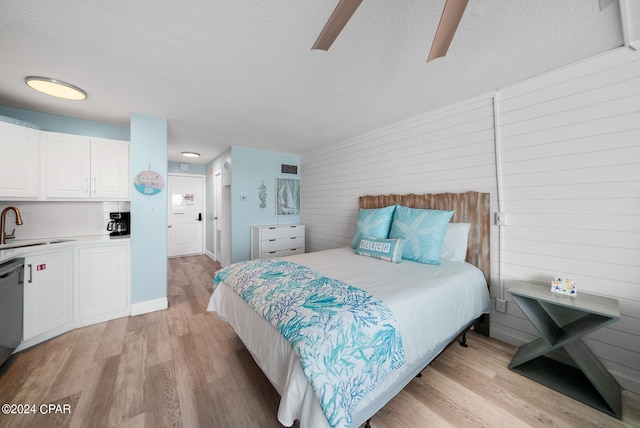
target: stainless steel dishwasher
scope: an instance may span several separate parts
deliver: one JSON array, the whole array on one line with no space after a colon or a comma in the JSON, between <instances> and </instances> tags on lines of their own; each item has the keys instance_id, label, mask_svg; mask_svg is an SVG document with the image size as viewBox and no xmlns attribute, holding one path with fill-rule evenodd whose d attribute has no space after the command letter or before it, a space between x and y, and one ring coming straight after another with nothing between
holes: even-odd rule
<instances>
[{"instance_id":1,"label":"stainless steel dishwasher","mask_svg":"<svg viewBox=\"0 0 640 428\"><path fill-rule=\"evenodd\" d=\"M23 282L24 258L18 258L4 263L0 264L0 365L4 363L17 347L20 343L22 338L23 316Z\"/></svg>"}]
</instances>

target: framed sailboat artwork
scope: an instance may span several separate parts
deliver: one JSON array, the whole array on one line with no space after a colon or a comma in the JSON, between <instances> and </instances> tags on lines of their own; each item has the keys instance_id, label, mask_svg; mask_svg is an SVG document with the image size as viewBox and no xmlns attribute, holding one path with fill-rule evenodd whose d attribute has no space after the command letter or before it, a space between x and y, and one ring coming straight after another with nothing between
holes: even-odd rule
<instances>
[{"instance_id":1,"label":"framed sailboat artwork","mask_svg":"<svg viewBox=\"0 0 640 428\"><path fill-rule=\"evenodd\" d=\"M276 210L276 215L300 215L300 180L296 179L291 179L277 178L276 187L277 191Z\"/></svg>"}]
</instances>

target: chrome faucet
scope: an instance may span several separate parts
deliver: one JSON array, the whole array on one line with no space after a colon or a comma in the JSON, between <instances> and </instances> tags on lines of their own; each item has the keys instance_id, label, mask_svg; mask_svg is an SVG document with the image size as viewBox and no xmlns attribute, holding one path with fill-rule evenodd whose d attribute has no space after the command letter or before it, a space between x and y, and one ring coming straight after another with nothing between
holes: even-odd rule
<instances>
[{"instance_id":1,"label":"chrome faucet","mask_svg":"<svg viewBox=\"0 0 640 428\"><path fill-rule=\"evenodd\" d=\"M6 217L9 211L13 211L15 213L16 221L16 225L22 225L23 223L21 217L20 212L16 207L10 206L3 210L0 219L0 245L5 243L5 239L15 239L15 227L11 235L6 235L5 233L6 221Z\"/></svg>"}]
</instances>

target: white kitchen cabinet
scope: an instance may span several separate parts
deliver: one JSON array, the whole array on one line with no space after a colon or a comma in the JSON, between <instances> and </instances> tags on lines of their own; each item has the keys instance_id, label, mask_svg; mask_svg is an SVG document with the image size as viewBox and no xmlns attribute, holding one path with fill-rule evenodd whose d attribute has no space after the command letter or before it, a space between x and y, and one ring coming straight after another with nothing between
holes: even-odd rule
<instances>
[{"instance_id":1,"label":"white kitchen cabinet","mask_svg":"<svg viewBox=\"0 0 640 428\"><path fill-rule=\"evenodd\" d=\"M129 143L124 141L110 140L74 135L51 133L46 133L46 162L47 180L46 197L51 198L92 198L96 200L129 200Z\"/></svg>"},{"instance_id":2,"label":"white kitchen cabinet","mask_svg":"<svg viewBox=\"0 0 640 428\"><path fill-rule=\"evenodd\" d=\"M73 309L73 282L72 249L67 249L36 254L25 258L24 291L24 307L23 342L41 335L39 342L45 340L70 330L74 328Z\"/></svg>"},{"instance_id":3,"label":"white kitchen cabinet","mask_svg":"<svg viewBox=\"0 0 640 428\"><path fill-rule=\"evenodd\" d=\"M77 286L78 294L79 325L87 325L130 315L130 289L129 242L106 244L79 247L77 260L78 276Z\"/></svg>"},{"instance_id":4,"label":"white kitchen cabinet","mask_svg":"<svg viewBox=\"0 0 640 428\"><path fill-rule=\"evenodd\" d=\"M281 257L296 254L300 254L305 252L305 229L304 225L296 224L289 224L285 225L275 225L251 226L251 259L265 258L270 257Z\"/></svg>"},{"instance_id":5,"label":"white kitchen cabinet","mask_svg":"<svg viewBox=\"0 0 640 428\"><path fill-rule=\"evenodd\" d=\"M40 140L41 132L30 128L0 121L0 199L11 200L27 198L34 199L40 197L40 172L41 168L40 155Z\"/></svg>"},{"instance_id":6,"label":"white kitchen cabinet","mask_svg":"<svg viewBox=\"0 0 640 428\"><path fill-rule=\"evenodd\" d=\"M129 180L129 143L124 141L91 138L91 157L92 193L92 198L127 200L130 198L129 191L130 187Z\"/></svg>"}]
</instances>

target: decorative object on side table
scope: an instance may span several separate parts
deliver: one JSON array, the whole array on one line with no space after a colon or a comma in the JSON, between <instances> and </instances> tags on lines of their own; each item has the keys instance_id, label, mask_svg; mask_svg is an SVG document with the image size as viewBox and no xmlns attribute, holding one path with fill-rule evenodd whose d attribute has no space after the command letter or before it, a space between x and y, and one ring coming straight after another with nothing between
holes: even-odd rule
<instances>
[{"instance_id":1,"label":"decorative object on side table","mask_svg":"<svg viewBox=\"0 0 640 428\"><path fill-rule=\"evenodd\" d=\"M551 286L551 291L558 294L573 296L577 296L577 289L574 281L570 279L556 276L552 281Z\"/></svg>"},{"instance_id":2,"label":"decorative object on side table","mask_svg":"<svg viewBox=\"0 0 640 428\"><path fill-rule=\"evenodd\" d=\"M569 296L557 294L550 291L547 285L524 282L519 282L512 286L509 290L517 304L539 332L540 337L520 347L509 364L510 369L594 408L620 419L622 418L621 390L619 384L582 340L583 336L618 320L620 316L618 301L610 298L584 293L579 296Z\"/></svg>"}]
</instances>

